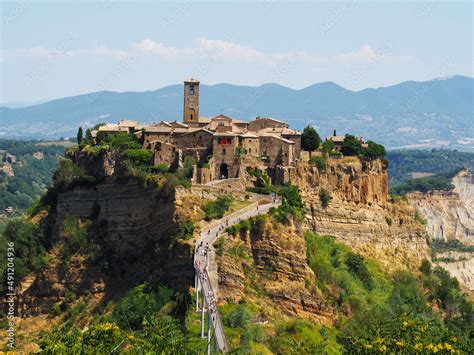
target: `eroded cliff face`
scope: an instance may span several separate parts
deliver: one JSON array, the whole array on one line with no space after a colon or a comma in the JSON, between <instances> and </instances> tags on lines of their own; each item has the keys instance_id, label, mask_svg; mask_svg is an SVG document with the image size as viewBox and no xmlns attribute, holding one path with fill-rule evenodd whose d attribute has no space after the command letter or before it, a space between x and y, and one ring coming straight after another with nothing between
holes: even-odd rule
<instances>
[{"instance_id":1,"label":"eroded cliff face","mask_svg":"<svg viewBox=\"0 0 474 355\"><path fill-rule=\"evenodd\" d=\"M410 194L410 201L421 213L427 220L427 230L431 239L447 240L456 239L469 245L474 245L474 175L468 171L462 171L451 180L455 187L453 191L445 192L437 192L424 194L420 193L414 193Z\"/></svg>"},{"instance_id":2,"label":"eroded cliff face","mask_svg":"<svg viewBox=\"0 0 474 355\"><path fill-rule=\"evenodd\" d=\"M110 299L153 275L175 286L177 290L186 290L192 284L193 278L192 260L193 256L192 245L184 241L171 242L172 237L176 232L180 208L177 204L175 193L163 197L159 191L151 187L146 188L138 181L119 182L112 178L106 178L104 182L91 186L77 187L58 196L56 213L53 218L53 246L48 255L49 261L47 265L38 275L22 285L20 308L20 314L27 312L33 314L50 312L53 305L65 297L68 291L78 296L91 293L99 298ZM94 260L80 252L74 254L65 264L64 247L69 241L63 235L61 231L66 220L71 218L87 224L88 233L97 245L99 260Z\"/></svg>"},{"instance_id":3,"label":"eroded cliff face","mask_svg":"<svg viewBox=\"0 0 474 355\"><path fill-rule=\"evenodd\" d=\"M357 158L348 157L340 160L329 160L325 171L319 173L316 167L304 165L298 167L292 172L291 181L298 186L302 194L307 210L307 226L318 234L335 236L338 240L345 243L367 256L378 259L381 263L390 268L395 268L412 264L418 264L424 258L429 257L425 228L415 220L415 209L402 201L395 203L388 202L388 180L386 168L380 160L367 163L363 163ZM323 207L319 195L321 189L327 190L332 198L327 207Z\"/></svg>"},{"instance_id":4,"label":"eroded cliff face","mask_svg":"<svg viewBox=\"0 0 474 355\"><path fill-rule=\"evenodd\" d=\"M331 324L334 318L333 310L325 303L320 291L315 285L315 275L306 262L306 244L302 232L293 225L288 226L269 222L266 218L259 232L249 231L234 237L230 236L225 238L225 245L223 255L217 258L218 266L218 282L219 302L225 302L236 303L245 298L250 299L260 304L269 313L276 309L284 314L312 320L322 324Z\"/></svg>"},{"instance_id":5,"label":"eroded cliff face","mask_svg":"<svg viewBox=\"0 0 474 355\"><path fill-rule=\"evenodd\" d=\"M409 197L410 202L420 213L427 222L427 229L430 240L440 240L446 242L452 240L457 240L465 246L474 246L474 175L468 171L462 171L451 180L455 187L453 191L448 192L418 193L412 193ZM438 252L437 253L435 262L449 271L452 275L456 277L463 286L472 291L474 290L474 253L465 251L450 250L452 251ZM444 259L450 262L439 261Z\"/></svg>"}]
</instances>

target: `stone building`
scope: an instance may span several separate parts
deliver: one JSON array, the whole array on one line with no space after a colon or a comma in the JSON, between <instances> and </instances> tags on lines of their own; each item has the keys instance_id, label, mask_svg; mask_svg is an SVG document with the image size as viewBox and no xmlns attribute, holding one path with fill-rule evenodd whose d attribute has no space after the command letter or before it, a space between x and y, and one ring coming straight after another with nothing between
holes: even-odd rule
<instances>
[{"instance_id":1,"label":"stone building","mask_svg":"<svg viewBox=\"0 0 474 355\"><path fill-rule=\"evenodd\" d=\"M92 131L94 138L98 131L112 132L128 132L137 135L143 142L143 148L154 150L154 164L167 164L173 168L182 165L184 159L188 156L192 157L196 163L194 171L194 182L203 184L216 179L233 178L239 178L249 162L257 162L261 166L272 168L279 166L292 166L298 161L301 147L301 132L290 129L288 123L269 117L257 117L249 122L233 118L222 114L212 117L199 117L199 81L191 79L184 81L183 122L161 122L143 126L136 121L122 120L117 124L105 124L96 131Z\"/></svg>"}]
</instances>

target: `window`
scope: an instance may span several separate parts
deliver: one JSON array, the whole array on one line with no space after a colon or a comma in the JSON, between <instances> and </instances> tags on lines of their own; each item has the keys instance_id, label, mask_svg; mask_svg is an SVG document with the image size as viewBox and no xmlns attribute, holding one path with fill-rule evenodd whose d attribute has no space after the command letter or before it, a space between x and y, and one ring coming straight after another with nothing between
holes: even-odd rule
<instances>
[{"instance_id":1,"label":"window","mask_svg":"<svg viewBox=\"0 0 474 355\"><path fill-rule=\"evenodd\" d=\"M225 155L226 153L226 149L222 149L222 155Z\"/></svg>"},{"instance_id":2,"label":"window","mask_svg":"<svg viewBox=\"0 0 474 355\"><path fill-rule=\"evenodd\" d=\"M232 141L233 140L229 137L219 137L218 140L218 144L223 145L230 145Z\"/></svg>"},{"instance_id":3,"label":"window","mask_svg":"<svg viewBox=\"0 0 474 355\"><path fill-rule=\"evenodd\" d=\"M189 93L190 95L194 95L195 91L194 85L190 85L189 89Z\"/></svg>"},{"instance_id":4,"label":"window","mask_svg":"<svg viewBox=\"0 0 474 355\"><path fill-rule=\"evenodd\" d=\"M249 148L249 153L251 153L251 148Z\"/></svg>"},{"instance_id":5,"label":"window","mask_svg":"<svg viewBox=\"0 0 474 355\"><path fill-rule=\"evenodd\" d=\"M193 120L193 114L190 114L190 120Z\"/></svg>"}]
</instances>

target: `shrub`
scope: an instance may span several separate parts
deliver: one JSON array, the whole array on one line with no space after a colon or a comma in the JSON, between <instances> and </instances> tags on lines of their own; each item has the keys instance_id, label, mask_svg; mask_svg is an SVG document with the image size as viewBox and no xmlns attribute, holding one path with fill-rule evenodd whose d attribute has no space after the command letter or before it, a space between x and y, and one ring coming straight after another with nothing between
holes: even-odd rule
<instances>
[{"instance_id":1,"label":"shrub","mask_svg":"<svg viewBox=\"0 0 474 355\"><path fill-rule=\"evenodd\" d=\"M150 150L142 149L128 149L124 151L124 156L135 166L147 166L151 164L151 161L154 153Z\"/></svg>"},{"instance_id":2,"label":"shrub","mask_svg":"<svg viewBox=\"0 0 474 355\"><path fill-rule=\"evenodd\" d=\"M283 185L277 192L282 196L283 200L281 205L276 211L276 217L279 222L283 223L288 221L288 217L291 215L301 222L304 218L305 210L304 204L301 198L298 188L292 185Z\"/></svg>"},{"instance_id":3,"label":"shrub","mask_svg":"<svg viewBox=\"0 0 474 355\"><path fill-rule=\"evenodd\" d=\"M186 240L190 239L193 235L195 229L195 225L192 221L188 220L189 221L182 222L179 224L178 229L178 237L183 239Z\"/></svg>"},{"instance_id":4,"label":"shrub","mask_svg":"<svg viewBox=\"0 0 474 355\"><path fill-rule=\"evenodd\" d=\"M237 156L239 156L247 154L247 150L243 147L236 147L236 150L235 151Z\"/></svg>"},{"instance_id":5,"label":"shrub","mask_svg":"<svg viewBox=\"0 0 474 355\"><path fill-rule=\"evenodd\" d=\"M328 140L326 139L322 144L322 148L324 151L329 153L333 151L334 149L335 144L334 143L332 140Z\"/></svg>"},{"instance_id":6,"label":"shrub","mask_svg":"<svg viewBox=\"0 0 474 355\"><path fill-rule=\"evenodd\" d=\"M411 272L399 270L393 273L393 283L394 287L388 301L388 303L393 313L399 315L410 312L423 313L427 308L425 299L416 277Z\"/></svg>"},{"instance_id":7,"label":"shrub","mask_svg":"<svg viewBox=\"0 0 474 355\"><path fill-rule=\"evenodd\" d=\"M420 266L420 271L424 274L428 276L431 275L432 271L432 267L430 261L426 259L423 259Z\"/></svg>"},{"instance_id":8,"label":"shrub","mask_svg":"<svg viewBox=\"0 0 474 355\"><path fill-rule=\"evenodd\" d=\"M229 254L237 258L239 258L248 259L249 257L247 250L247 249L244 245L240 244L235 244L229 248Z\"/></svg>"},{"instance_id":9,"label":"shrub","mask_svg":"<svg viewBox=\"0 0 474 355\"><path fill-rule=\"evenodd\" d=\"M350 271L358 278L360 279L366 288L370 290L373 285L373 281L371 276L364 261L364 259L361 255L353 253L354 252L350 252L346 254L345 263Z\"/></svg>"},{"instance_id":10,"label":"shrub","mask_svg":"<svg viewBox=\"0 0 474 355\"><path fill-rule=\"evenodd\" d=\"M203 209L205 213L205 220L219 219L223 217L226 211L228 211L233 201L233 197L227 194L225 195L219 195L215 201L211 201L204 205Z\"/></svg>"},{"instance_id":11,"label":"shrub","mask_svg":"<svg viewBox=\"0 0 474 355\"><path fill-rule=\"evenodd\" d=\"M76 186L82 184L90 184L95 183L96 179L86 174L85 170L76 165L75 163L68 159L60 160L59 166L53 176L54 187L57 191L62 192L71 189Z\"/></svg>"},{"instance_id":12,"label":"shrub","mask_svg":"<svg viewBox=\"0 0 474 355\"><path fill-rule=\"evenodd\" d=\"M225 240L224 237L220 237L220 238L216 240L213 244L213 246L216 250L216 255L221 256L222 256L224 249L224 244Z\"/></svg>"},{"instance_id":13,"label":"shrub","mask_svg":"<svg viewBox=\"0 0 474 355\"><path fill-rule=\"evenodd\" d=\"M232 328L248 328L250 324L252 317L252 313L248 307L243 304L238 304L224 319L224 324Z\"/></svg>"},{"instance_id":14,"label":"shrub","mask_svg":"<svg viewBox=\"0 0 474 355\"><path fill-rule=\"evenodd\" d=\"M323 172L326 168L326 157L323 157L313 156L309 159L309 163L312 165L316 165L319 172Z\"/></svg>"},{"instance_id":15,"label":"shrub","mask_svg":"<svg viewBox=\"0 0 474 355\"><path fill-rule=\"evenodd\" d=\"M322 188L321 187L319 194L319 198L321 202L321 204L323 208L327 208L328 207L330 202L332 199L328 191Z\"/></svg>"},{"instance_id":16,"label":"shrub","mask_svg":"<svg viewBox=\"0 0 474 355\"><path fill-rule=\"evenodd\" d=\"M162 285L157 286L156 291L151 289L149 285L145 284L141 284L128 291L120 300L115 307L112 314L112 318L120 327L125 328L131 327L132 329L136 330L141 328L145 316L149 316L152 317L166 304L171 301L173 294L172 290Z\"/></svg>"},{"instance_id":17,"label":"shrub","mask_svg":"<svg viewBox=\"0 0 474 355\"><path fill-rule=\"evenodd\" d=\"M386 216L385 219L386 219L386 223L390 226L393 224L393 221L391 217Z\"/></svg>"},{"instance_id":18,"label":"shrub","mask_svg":"<svg viewBox=\"0 0 474 355\"><path fill-rule=\"evenodd\" d=\"M170 166L168 164L164 163L156 165L152 169L152 171L156 173L165 173L169 172Z\"/></svg>"},{"instance_id":19,"label":"shrub","mask_svg":"<svg viewBox=\"0 0 474 355\"><path fill-rule=\"evenodd\" d=\"M414 217L415 221L421 224L421 225L425 225L427 224L427 220L422 217L418 210L416 210L415 213Z\"/></svg>"}]
</instances>

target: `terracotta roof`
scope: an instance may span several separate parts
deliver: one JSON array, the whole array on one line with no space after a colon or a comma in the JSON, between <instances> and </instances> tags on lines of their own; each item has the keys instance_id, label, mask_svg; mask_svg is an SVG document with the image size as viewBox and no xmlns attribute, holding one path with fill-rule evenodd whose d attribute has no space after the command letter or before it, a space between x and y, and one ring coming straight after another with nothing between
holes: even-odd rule
<instances>
[{"instance_id":1,"label":"terracotta roof","mask_svg":"<svg viewBox=\"0 0 474 355\"><path fill-rule=\"evenodd\" d=\"M256 138L260 137L256 134L249 132L244 132L246 133L237 134L240 136L246 138Z\"/></svg>"},{"instance_id":2,"label":"terracotta roof","mask_svg":"<svg viewBox=\"0 0 474 355\"><path fill-rule=\"evenodd\" d=\"M340 143L344 142L345 136L327 136L326 138L327 140L331 140L331 141Z\"/></svg>"},{"instance_id":3,"label":"terracotta roof","mask_svg":"<svg viewBox=\"0 0 474 355\"><path fill-rule=\"evenodd\" d=\"M258 116L254 119L257 120L268 120L273 121L278 123L287 124L286 122L279 120L269 117L262 117Z\"/></svg>"},{"instance_id":4,"label":"terracotta roof","mask_svg":"<svg viewBox=\"0 0 474 355\"><path fill-rule=\"evenodd\" d=\"M267 134L265 133L272 134L291 135L301 135L301 132L292 129L280 127L273 128L269 127L265 128L264 128L258 131L259 134Z\"/></svg>"},{"instance_id":5,"label":"terracotta roof","mask_svg":"<svg viewBox=\"0 0 474 355\"><path fill-rule=\"evenodd\" d=\"M188 128L189 126L189 125L176 121L174 121L169 124L173 127Z\"/></svg>"},{"instance_id":6,"label":"terracotta roof","mask_svg":"<svg viewBox=\"0 0 474 355\"><path fill-rule=\"evenodd\" d=\"M211 121L214 120L222 119L231 120L233 121L234 119L230 117L223 114L220 114L216 116L210 118Z\"/></svg>"},{"instance_id":7,"label":"terracotta roof","mask_svg":"<svg viewBox=\"0 0 474 355\"><path fill-rule=\"evenodd\" d=\"M209 129L201 128L196 128L194 129L188 129L188 132L187 132L182 136L187 135L193 133L195 133L199 131L203 131L212 135L214 133L208 130Z\"/></svg>"},{"instance_id":8,"label":"terracotta roof","mask_svg":"<svg viewBox=\"0 0 474 355\"><path fill-rule=\"evenodd\" d=\"M121 119L118 125L121 127L134 127L138 125L138 122L136 121L125 119Z\"/></svg>"},{"instance_id":9,"label":"terracotta roof","mask_svg":"<svg viewBox=\"0 0 474 355\"><path fill-rule=\"evenodd\" d=\"M190 131L190 129L188 128L181 128L177 127L179 128L174 128L172 131L172 133L186 133Z\"/></svg>"},{"instance_id":10,"label":"terracotta roof","mask_svg":"<svg viewBox=\"0 0 474 355\"><path fill-rule=\"evenodd\" d=\"M228 131L224 131L226 132L216 132L212 135L217 136L236 136L236 134Z\"/></svg>"},{"instance_id":11,"label":"terracotta roof","mask_svg":"<svg viewBox=\"0 0 474 355\"><path fill-rule=\"evenodd\" d=\"M121 131L128 132L128 127L122 127L116 124L108 123L107 124L100 126L98 130L100 131L113 132L119 132Z\"/></svg>"},{"instance_id":12,"label":"terracotta roof","mask_svg":"<svg viewBox=\"0 0 474 355\"><path fill-rule=\"evenodd\" d=\"M159 126L147 126L149 127L145 127L145 132L158 133L167 133L167 132L171 133L172 129L171 127Z\"/></svg>"},{"instance_id":13,"label":"terracotta roof","mask_svg":"<svg viewBox=\"0 0 474 355\"><path fill-rule=\"evenodd\" d=\"M276 135L270 135L272 136L267 136L269 137L277 139L289 144L294 144L296 143L292 141Z\"/></svg>"}]
</instances>

